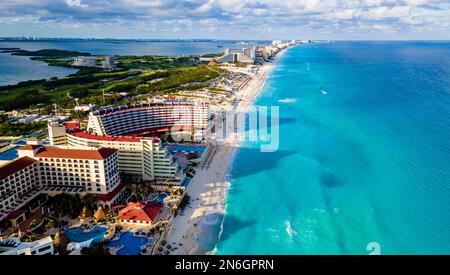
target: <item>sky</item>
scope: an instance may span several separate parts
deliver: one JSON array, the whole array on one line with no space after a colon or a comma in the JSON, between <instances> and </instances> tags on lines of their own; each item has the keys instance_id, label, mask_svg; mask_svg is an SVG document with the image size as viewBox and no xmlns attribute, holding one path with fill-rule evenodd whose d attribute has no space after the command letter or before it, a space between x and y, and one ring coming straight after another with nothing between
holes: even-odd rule
<instances>
[{"instance_id":1,"label":"sky","mask_svg":"<svg viewBox=\"0 0 450 275\"><path fill-rule=\"evenodd\" d=\"M408 39L412 40L433 39L450 39L450 0L289 0L105 0L0 0L0 37L23 36L50 37L115 38L146 39L254 39L258 40L275 39L328 39L332 40L349 39Z\"/></svg>"}]
</instances>

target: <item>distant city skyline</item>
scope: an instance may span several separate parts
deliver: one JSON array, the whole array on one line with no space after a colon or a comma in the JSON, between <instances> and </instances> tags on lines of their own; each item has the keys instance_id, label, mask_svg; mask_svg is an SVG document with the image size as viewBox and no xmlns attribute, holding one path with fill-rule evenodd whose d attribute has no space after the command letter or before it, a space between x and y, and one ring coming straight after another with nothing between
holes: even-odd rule
<instances>
[{"instance_id":1,"label":"distant city skyline","mask_svg":"<svg viewBox=\"0 0 450 275\"><path fill-rule=\"evenodd\" d=\"M161 39L227 39L250 40L287 39L373 40L443 40L450 39L450 2L443 0L357 0L353 1L333 0L278 1L270 0L196 0L189 1L163 0L152 1L139 0L5 0L0 3L0 37L16 37L25 36L71 38Z\"/></svg>"}]
</instances>

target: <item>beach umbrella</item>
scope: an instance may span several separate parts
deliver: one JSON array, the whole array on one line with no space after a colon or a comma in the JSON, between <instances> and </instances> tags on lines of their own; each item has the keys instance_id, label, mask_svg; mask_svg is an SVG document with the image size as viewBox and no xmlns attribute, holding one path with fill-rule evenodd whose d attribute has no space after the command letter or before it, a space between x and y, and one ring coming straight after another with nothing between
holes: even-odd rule
<instances>
[{"instance_id":1,"label":"beach umbrella","mask_svg":"<svg viewBox=\"0 0 450 275\"><path fill-rule=\"evenodd\" d=\"M105 213L102 207L99 207L95 213L94 215L94 219L97 220L105 219L106 217Z\"/></svg>"},{"instance_id":2,"label":"beach umbrella","mask_svg":"<svg viewBox=\"0 0 450 275\"><path fill-rule=\"evenodd\" d=\"M55 248L56 247L58 247L59 246L61 241L60 236L59 230L57 233L56 231L56 233L53 240Z\"/></svg>"}]
</instances>

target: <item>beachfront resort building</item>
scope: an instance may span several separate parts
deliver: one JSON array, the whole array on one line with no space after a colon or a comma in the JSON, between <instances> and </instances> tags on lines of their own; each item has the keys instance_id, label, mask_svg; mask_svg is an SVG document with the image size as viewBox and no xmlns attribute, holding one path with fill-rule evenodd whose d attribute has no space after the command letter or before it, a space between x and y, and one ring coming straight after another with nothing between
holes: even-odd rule
<instances>
[{"instance_id":1,"label":"beachfront resort building","mask_svg":"<svg viewBox=\"0 0 450 275\"><path fill-rule=\"evenodd\" d=\"M20 238L14 237L9 237L0 241L0 255L54 255L54 251L53 240L50 236L31 242L21 242Z\"/></svg>"},{"instance_id":2,"label":"beachfront resort building","mask_svg":"<svg viewBox=\"0 0 450 275\"><path fill-rule=\"evenodd\" d=\"M0 220L5 218L17 220L22 215L17 210L23 207L29 202L40 194L54 195L62 193L77 194L81 196L89 195L95 197L101 205L110 205L122 198L124 187L120 182L117 160L117 150L108 148L70 149L66 147L56 146L33 145L29 144L18 149L19 158L7 164L0 167Z\"/></svg>"},{"instance_id":3,"label":"beachfront resort building","mask_svg":"<svg viewBox=\"0 0 450 275\"><path fill-rule=\"evenodd\" d=\"M117 218L119 222L125 224L146 225L150 225L155 222L157 218L163 207L163 204L148 203L144 203L136 202L137 203L130 202L127 206L119 211Z\"/></svg>"},{"instance_id":4,"label":"beachfront resort building","mask_svg":"<svg viewBox=\"0 0 450 275\"><path fill-rule=\"evenodd\" d=\"M21 157L0 167L0 220L6 218L11 212L24 205L39 194L40 188L40 184L39 180L36 176L38 171L38 163L35 159L28 157Z\"/></svg>"},{"instance_id":5,"label":"beachfront resort building","mask_svg":"<svg viewBox=\"0 0 450 275\"><path fill-rule=\"evenodd\" d=\"M123 106L96 111L90 114L87 131L74 128L68 129L66 125L53 122L48 124L49 137L52 144L56 144L65 140L68 147L102 147L118 149L118 164L120 172L137 179L148 180L154 180L159 184L180 185L184 177L184 173L167 149L163 147L160 139L156 137L148 137L163 133L168 133L182 136L192 141L202 141L205 135L209 116L209 107L207 103L165 101L165 102L138 104L127 106Z\"/></svg>"},{"instance_id":6,"label":"beachfront resort building","mask_svg":"<svg viewBox=\"0 0 450 275\"><path fill-rule=\"evenodd\" d=\"M209 112L209 107L207 103L199 102L190 102L167 101L158 103L145 103L104 109L93 112L89 115L88 131L99 135L114 136L128 135L135 136L140 136L162 132L181 133L184 135L189 133L194 141L201 141L204 136L208 124Z\"/></svg>"},{"instance_id":7,"label":"beachfront resort building","mask_svg":"<svg viewBox=\"0 0 450 275\"><path fill-rule=\"evenodd\" d=\"M18 149L19 157L28 157L38 161L38 170L35 176L37 177L43 191L47 193L65 193L84 194L88 193L97 194L107 194L119 186L120 182L119 173L117 163L117 150L108 148L104 148L76 149L58 146L31 145L27 145Z\"/></svg>"},{"instance_id":8,"label":"beachfront resort building","mask_svg":"<svg viewBox=\"0 0 450 275\"><path fill-rule=\"evenodd\" d=\"M172 156L166 148L162 146L160 139L149 137L113 136L105 136L93 134L80 130L71 130L66 133L69 147L92 147L101 148L99 147L113 148L118 150L118 168L120 172L135 179L144 180L155 180L160 183L173 184L178 185L184 177L183 173Z\"/></svg>"},{"instance_id":9,"label":"beachfront resort building","mask_svg":"<svg viewBox=\"0 0 450 275\"><path fill-rule=\"evenodd\" d=\"M256 47L252 47L254 48L234 49L225 49L224 54L224 55L216 59L217 64L218 63L245 63L252 64L255 62L256 54Z\"/></svg>"}]
</instances>

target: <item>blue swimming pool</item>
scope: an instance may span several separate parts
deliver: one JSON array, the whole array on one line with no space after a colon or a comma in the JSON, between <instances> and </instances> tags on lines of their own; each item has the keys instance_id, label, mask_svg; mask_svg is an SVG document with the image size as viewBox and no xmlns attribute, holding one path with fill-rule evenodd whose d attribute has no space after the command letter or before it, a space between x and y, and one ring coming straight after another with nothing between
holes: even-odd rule
<instances>
[{"instance_id":1,"label":"blue swimming pool","mask_svg":"<svg viewBox=\"0 0 450 275\"><path fill-rule=\"evenodd\" d=\"M117 250L117 255L140 255L141 253L141 246L145 245L149 243L149 239L142 237L135 237L133 232L126 232L122 234L118 240L110 241L107 246L108 247L125 246L118 251Z\"/></svg>"},{"instance_id":2,"label":"blue swimming pool","mask_svg":"<svg viewBox=\"0 0 450 275\"><path fill-rule=\"evenodd\" d=\"M151 203L162 204L164 203L164 199L170 194L168 193L153 193L155 194L151 194L148 199Z\"/></svg>"},{"instance_id":3,"label":"blue swimming pool","mask_svg":"<svg viewBox=\"0 0 450 275\"><path fill-rule=\"evenodd\" d=\"M96 242L102 241L108 228L104 227L97 227L85 233L81 227L75 227L67 230L64 233L68 239L72 242L76 242L78 243L86 241L92 239Z\"/></svg>"},{"instance_id":4,"label":"blue swimming pool","mask_svg":"<svg viewBox=\"0 0 450 275\"><path fill-rule=\"evenodd\" d=\"M169 144L168 149L171 153L181 152L190 153L197 153L201 155L205 151L206 147L204 146L185 145L170 145Z\"/></svg>"},{"instance_id":5,"label":"blue swimming pool","mask_svg":"<svg viewBox=\"0 0 450 275\"><path fill-rule=\"evenodd\" d=\"M17 152L18 146L15 147L11 148L5 151L0 153L0 160L5 160L7 161L12 160L18 157L18 150Z\"/></svg>"},{"instance_id":6,"label":"blue swimming pool","mask_svg":"<svg viewBox=\"0 0 450 275\"><path fill-rule=\"evenodd\" d=\"M191 180L191 178L185 177L181 185L181 186L186 187L188 186Z\"/></svg>"}]
</instances>

